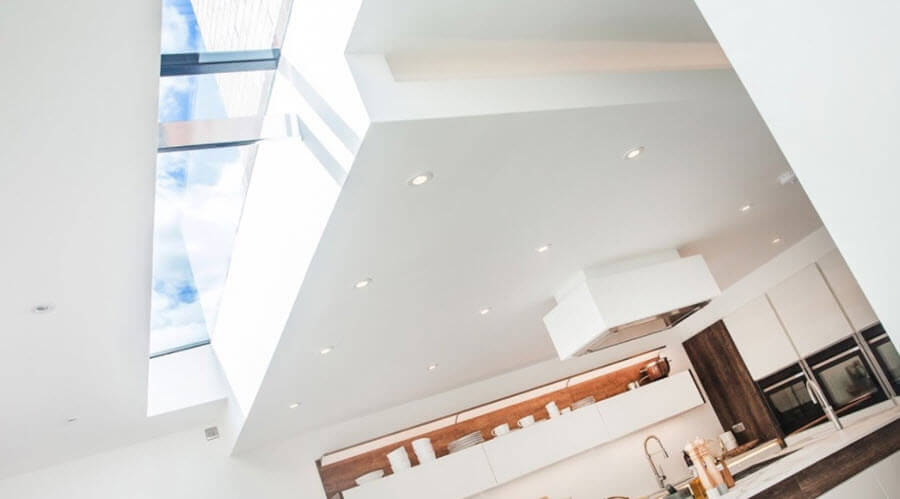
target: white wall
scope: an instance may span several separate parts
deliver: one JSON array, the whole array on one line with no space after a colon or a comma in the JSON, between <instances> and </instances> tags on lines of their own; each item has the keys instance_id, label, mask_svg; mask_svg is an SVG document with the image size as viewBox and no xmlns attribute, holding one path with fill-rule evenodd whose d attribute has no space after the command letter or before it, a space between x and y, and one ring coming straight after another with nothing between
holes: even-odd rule
<instances>
[{"instance_id":1,"label":"white wall","mask_svg":"<svg viewBox=\"0 0 900 499\"><path fill-rule=\"evenodd\" d=\"M227 438L206 442L202 427L136 444L0 481L0 497L22 499L202 499L237 499L258 498L275 499L324 497L313 460L303 440L291 439L241 457L227 457L230 449Z\"/></svg>"},{"instance_id":2,"label":"white wall","mask_svg":"<svg viewBox=\"0 0 900 499\"><path fill-rule=\"evenodd\" d=\"M839 0L758 0L750 2L699 0L696 2L805 189L809 197L895 344L900 344L900 265L896 264L900 248L900 196L896 196L900 175L896 160L900 155L900 142L897 138L900 108L896 92L900 85L900 33L895 24L900 15L900 2L871 0L851 2Z\"/></svg>"}]
</instances>

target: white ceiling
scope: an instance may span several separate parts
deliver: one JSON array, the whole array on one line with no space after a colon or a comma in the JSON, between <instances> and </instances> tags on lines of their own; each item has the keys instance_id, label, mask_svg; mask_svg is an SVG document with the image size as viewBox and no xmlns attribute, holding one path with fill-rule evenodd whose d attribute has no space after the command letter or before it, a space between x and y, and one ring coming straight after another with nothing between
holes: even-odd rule
<instances>
[{"instance_id":1,"label":"white ceiling","mask_svg":"<svg viewBox=\"0 0 900 499\"><path fill-rule=\"evenodd\" d=\"M666 103L372 124L331 219L242 436L242 448L420 398L554 357L554 351L541 322L556 287L578 269L593 263L666 247L704 255L723 286L780 251L768 241L778 232L787 245L821 225L798 185L779 187L774 178L788 167L748 98ZM208 406L146 419L148 329L159 44L159 5L102 1L68 7L57 2L12 0L0 10L0 42L8 48L3 67L17 78L1 78L0 206L5 249L0 264L0 315L4 320L0 360L0 476L166 433L215 417L221 407ZM593 39L702 42L713 40L691 1L604 1L520 2L510 16L508 2L366 0L350 48L387 52L453 38ZM424 169L436 173L433 182L413 190L405 180ZM624 162L623 151L639 143L648 149L638 160ZM45 301L57 305L52 315L32 315L29 308ZM353 282L370 275L375 280L366 290L353 289ZM324 358L317 351L327 344L337 349ZM549 241L553 249L541 255L533 250ZM749 214L737 211L744 202L755 203ZM302 401L302 408L289 412L288 403ZM485 305L494 309L484 317L477 313Z\"/></svg>"},{"instance_id":2,"label":"white ceiling","mask_svg":"<svg viewBox=\"0 0 900 499\"><path fill-rule=\"evenodd\" d=\"M783 248L821 225L799 185L781 186L775 178L789 168L748 98L719 101L700 101L372 124L332 216L242 436L242 447L308 428L339 421L437 393L553 357L555 353L540 318L553 306L552 294L571 274L588 265L673 246L704 254L723 287L770 258ZM406 179L423 170L434 171L435 180L419 188L408 187ZM637 160L625 161L623 153L637 144L647 148ZM352 283L369 275L375 280L367 289L355 290ZM785 245L771 245L771 234L781 234ZM317 353L325 345L337 346L325 358ZM286 410L294 399L304 402L300 410ZM540 255L534 249L547 242L554 246ZM745 214L738 209L747 201L755 207ZM494 308L486 317L477 313L482 306ZM433 373L425 370L433 361L441 366Z\"/></svg>"},{"instance_id":3,"label":"white ceiling","mask_svg":"<svg viewBox=\"0 0 900 499\"><path fill-rule=\"evenodd\" d=\"M215 416L215 406L147 420L147 367L153 202L155 175L156 109L159 62L159 3L102 1L66 3L44 0L9 0L0 5L0 44L5 47L4 78L0 78L0 206L3 247L0 262L0 315L2 319L0 361L0 477L180 429ZM53 314L35 315L29 309L44 301L56 305ZM79 417L76 423L66 423L68 417Z\"/></svg>"}]
</instances>

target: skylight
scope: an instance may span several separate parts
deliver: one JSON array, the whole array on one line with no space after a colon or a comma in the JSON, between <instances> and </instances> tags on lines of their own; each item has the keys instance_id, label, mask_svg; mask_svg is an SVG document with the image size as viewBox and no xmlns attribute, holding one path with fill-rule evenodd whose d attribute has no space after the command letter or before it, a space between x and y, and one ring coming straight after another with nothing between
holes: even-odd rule
<instances>
[{"instance_id":1,"label":"skylight","mask_svg":"<svg viewBox=\"0 0 900 499\"><path fill-rule=\"evenodd\" d=\"M343 55L344 43L318 43L313 51L303 37L310 33L333 34L327 28L304 25L287 30L291 0L163 0L158 139L150 356L154 357L212 343L220 355L234 335L258 334L263 321L257 318L235 331L235 313L220 312L220 303L240 281L246 288L247 276L259 273L265 254L235 264L235 242L255 184L258 191L292 181L291 190L280 193L292 198L298 192L291 222L309 231L299 239L308 242L304 249L313 252L361 141L334 106L360 121L365 113ZM244 302L272 290L242 289L235 291L225 311L243 310ZM281 56L286 33L291 33L293 62ZM255 233L250 229L249 246L264 253L269 249L253 247ZM252 184L255 170L266 182ZM266 225L266 217L253 223ZM315 192L305 190L318 185Z\"/></svg>"},{"instance_id":2,"label":"skylight","mask_svg":"<svg viewBox=\"0 0 900 499\"><path fill-rule=\"evenodd\" d=\"M215 321L241 211L258 145L253 140L246 143L214 143L168 149L161 146L157 162L150 353L152 357L209 343L210 333ZM277 48L286 21L288 0L265 0L226 3L216 0L163 0L161 54L197 55L196 59L223 51L237 51L227 55L240 62L243 50ZM159 119L160 124L179 122L202 122L264 114L274 77L274 70L263 71L249 64L246 69L238 65L226 68L228 72L178 67L175 72L201 74L177 74L160 78Z\"/></svg>"}]
</instances>

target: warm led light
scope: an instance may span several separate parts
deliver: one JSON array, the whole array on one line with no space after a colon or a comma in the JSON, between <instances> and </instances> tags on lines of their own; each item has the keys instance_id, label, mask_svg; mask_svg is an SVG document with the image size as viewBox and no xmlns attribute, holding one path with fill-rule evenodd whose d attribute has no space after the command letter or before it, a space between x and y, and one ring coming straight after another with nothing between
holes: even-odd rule
<instances>
[{"instance_id":1,"label":"warm led light","mask_svg":"<svg viewBox=\"0 0 900 499\"><path fill-rule=\"evenodd\" d=\"M320 350L320 354L323 355L325 355L333 351L334 347L332 346L326 346Z\"/></svg>"},{"instance_id":2,"label":"warm led light","mask_svg":"<svg viewBox=\"0 0 900 499\"><path fill-rule=\"evenodd\" d=\"M299 407L300 405L300 404L295 402L289 405L289 409L295 409Z\"/></svg>"},{"instance_id":3,"label":"warm led light","mask_svg":"<svg viewBox=\"0 0 900 499\"><path fill-rule=\"evenodd\" d=\"M367 287L372 281L372 278L366 278L355 283L355 288L359 289Z\"/></svg>"},{"instance_id":4,"label":"warm led light","mask_svg":"<svg viewBox=\"0 0 900 499\"><path fill-rule=\"evenodd\" d=\"M625 159L633 159L637 157L643 152L644 148L645 147L641 146L629 150L624 154Z\"/></svg>"},{"instance_id":5,"label":"warm led light","mask_svg":"<svg viewBox=\"0 0 900 499\"><path fill-rule=\"evenodd\" d=\"M433 371L438 368L438 364L434 363L434 364L429 365L427 369L429 370L427 371Z\"/></svg>"},{"instance_id":6,"label":"warm led light","mask_svg":"<svg viewBox=\"0 0 900 499\"><path fill-rule=\"evenodd\" d=\"M486 307L479 310L480 315L486 315L491 312L492 309L490 307Z\"/></svg>"},{"instance_id":7,"label":"warm led light","mask_svg":"<svg viewBox=\"0 0 900 499\"><path fill-rule=\"evenodd\" d=\"M782 242L782 240L781 238L776 236L772 241L772 244L778 244Z\"/></svg>"},{"instance_id":8,"label":"warm led light","mask_svg":"<svg viewBox=\"0 0 900 499\"><path fill-rule=\"evenodd\" d=\"M740 210L741 212L745 212L749 211L752 207L752 205L750 204L746 204L742 206L741 205Z\"/></svg>"},{"instance_id":9,"label":"warm led light","mask_svg":"<svg viewBox=\"0 0 900 499\"><path fill-rule=\"evenodd\" d=\"M425 172L414 176L408 180L408 184L412 186L420 186L430 181L433 177L433 173L429 172Z\"/></svg>"},{"instance_id":10,"label":"warm led light","mask_svg":"<svg viewBox=\"0 0 900 499\"><path fill-rule=\"evenodd\" d=\"M548 251L551 247L551 245L550 244L546 244L544 245L539 247L535 250L539 253L543 253Z\"/></svg>"}]
</instances>

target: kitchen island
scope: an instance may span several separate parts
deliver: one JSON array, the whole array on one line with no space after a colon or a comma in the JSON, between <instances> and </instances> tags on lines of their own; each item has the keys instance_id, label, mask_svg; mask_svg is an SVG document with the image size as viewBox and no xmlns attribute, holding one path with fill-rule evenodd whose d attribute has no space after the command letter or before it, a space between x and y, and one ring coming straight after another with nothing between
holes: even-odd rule
<instances>
[{"instance_id":1,"label":"kitchen island","mask_svg":"<svg viewBox=\"0 0 900 499\"><path fill-rule=\"evenodd\" d=\"M815 497L829 490L848 479L854 479L864 473L888 460L888 465L893 465L894 475L900 472L900 417L900 408L894 407L870 416L840 430L823 433L789 446L780 453L781 457L767 466L738 480L735 487L722 497L729 499L739 499L757 497ZM900 497L900 480L893 476L893 485L899 489L883 493L889 497ZM870 480L875 481L878 477L873 475ZM855 497L868 497L863 493Z\"/></svg>"}]
</instances>

